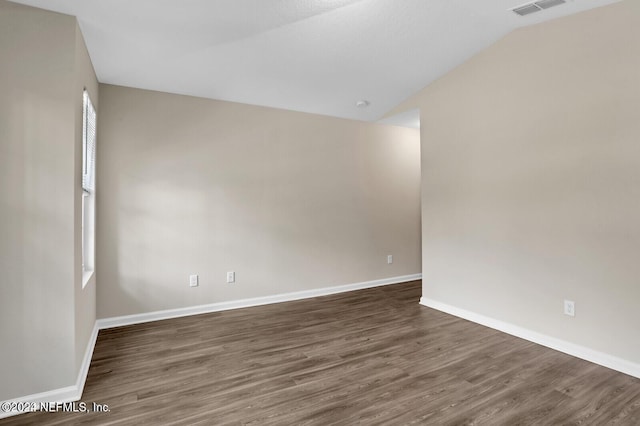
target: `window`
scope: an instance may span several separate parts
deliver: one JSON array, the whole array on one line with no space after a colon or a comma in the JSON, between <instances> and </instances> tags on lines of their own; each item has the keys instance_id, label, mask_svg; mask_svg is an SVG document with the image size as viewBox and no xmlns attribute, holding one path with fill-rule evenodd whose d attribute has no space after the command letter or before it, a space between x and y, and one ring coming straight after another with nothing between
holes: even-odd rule
<instances>
[{"instance_id":1,"label":"window","mask_svg":"<svg viewBox=\"0 0 640 426\"><path fill-rule=\"evenodd\" d=\"M84 89L83 96L83 134L82 183L83 194L82 197L82 257L83 279L83 288L87 284L95 266L95 173L96 145L96 112L89 96L88 92Z\"/></svg>"}]
</instances>

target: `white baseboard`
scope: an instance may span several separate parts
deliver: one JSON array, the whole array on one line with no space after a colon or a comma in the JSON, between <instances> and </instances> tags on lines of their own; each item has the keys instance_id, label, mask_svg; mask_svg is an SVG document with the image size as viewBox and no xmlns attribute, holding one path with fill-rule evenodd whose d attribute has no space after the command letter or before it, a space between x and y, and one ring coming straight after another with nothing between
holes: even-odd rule
<instances>
[{"instance_id":1,"label":"white baseboard","mask_svg":"<svg viewBox=\"0 0 640 426\"><path fill-rule=\"evenodd\" d=\"M288 293L268 296L216 303L137 314L107 318L97 320L98 329L105 329L154 321L187 316L228 310L262 305L285 302L328 295L381 286L417 280L421 279L422 274L413 274L370 281Z\"/></svg>"},{"instance_id":2,"label":"white baseboard","mask_svg":"<svg viewBox=\"0 0 640 426\"><path fill-rule=\"evenodd\" d=\"M78 400L81 398L84 388L92 357L96 343L99 330L98 325L96 320L93 328L83 359L76 383L75 387L77 388L78 394Z\"/></svg>"},{"instance_id":3,"label":"white baseboard","mask_svg":"<svg viewBox=\"0 0 640 426\"><path fill-rule=\"evenodd\" d=\"M36 406L41 403L50 402L55 402L64 403L77 401L81 398L92 357L99 330L96 323L91 334L76 381L74 385L12 399L2 402L2 404L8 403L11 405L22 405L28 407ZM0 419L23 413L27 411L5 411L3 408L0 412Z\"/></svg>"},{"instance_id":4,"label":"white baseboard","mask_svg":"<svg viewBox=\"0 0 640 426\"><path fill-rule=\"evenodd\" d=\"M421 297L420 304L491 328L498 330L503 332L550 348L635 377L640 379L640 364L636 363L605 353L559 339L518 326L437 301L432 299Z\"/></svg>"},{"instance_id":5,"label":"white baseboard","mask_svg":"<svg viewBox=\"0 0 640 426\"><path fill-rule=\"evenodd\" d=\"M35 404L38 407L40 403L47 402L71 402L79 400L77 388L75 385L30 395L1 402L3 407L0 411L0 419L28 412L33 410L28 409L22 410L8 411L4 404L8 403L10 407L16 404L31 407Z\"/></svg>"}]
</instances>

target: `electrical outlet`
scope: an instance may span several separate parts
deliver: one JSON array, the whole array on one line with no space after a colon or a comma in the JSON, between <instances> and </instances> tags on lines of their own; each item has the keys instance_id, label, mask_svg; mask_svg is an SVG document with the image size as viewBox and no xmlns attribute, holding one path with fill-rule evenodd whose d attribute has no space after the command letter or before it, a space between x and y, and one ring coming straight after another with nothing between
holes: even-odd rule
<instances>
[{"instance_id":1,"label":"electrical outlet","mask_svg":"<svg viewBox=\"0 0 640 426\"><path fill-rule=\"evenodd\" d=\"M189 286L192 287L196 287L200 284L199 283L198 275L196 274L189 276Z\"/></svg>"},{"instance_id":2,"label":"electrical outlet","mask_svg":"<svg viewBox=\"0 0 640 426\"><path fill-rule=\"evenodd\" d=\"M227 283L234 283L235 281L235 273L234 271L230 271L228 272L227 273Z\"/></svg>"},{"instance_id":3,"label":"electrical outlet","mask_svg":"<svg viewBox=\"0 0 640 426\"><path fill-rule=\"evenodd\" d=\"M564 314L570 316L575 316L575 302L573 301L568 300L564 300Z\"/></svg>"},{"instance_id":4,"label":"electrical outlet","mask_svg":"<svg viewBox=\"0 0 640 426\"><path fill-rule=\"evenodd\" d=\"M387 258L387 262L388 264L392 264L393 262L393 255L388 255Z\"/></svg>"}]
</instances>

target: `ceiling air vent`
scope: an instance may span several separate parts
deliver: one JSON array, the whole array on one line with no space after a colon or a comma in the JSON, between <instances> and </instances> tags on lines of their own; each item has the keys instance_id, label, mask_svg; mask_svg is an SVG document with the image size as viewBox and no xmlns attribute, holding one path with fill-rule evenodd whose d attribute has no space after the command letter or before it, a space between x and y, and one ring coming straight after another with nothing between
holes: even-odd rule
<instances>
[{"instance_id":1,"label":"ceiling air vent","mask_svg":"<svg viewBox=\"0 0 640 426\"><path fill-rule=\"evenodd\" d=\"M539 0L539 1L523 5L512 9L513 12L521 16L529 15L530 14L546 9L565 3L566 3L566 0Z\"/></svg>"},{"instance_id":2,"label":"ceiling air vent","mask_svg":"<svg viewBox=\"0 0 640 426\"><path fill-rule=\"evenodd\" d=\"M564 0L541 0L534 3L537 6L543 9L546 9L562 4L567 2Z\"/></svg>"}]
</instances>

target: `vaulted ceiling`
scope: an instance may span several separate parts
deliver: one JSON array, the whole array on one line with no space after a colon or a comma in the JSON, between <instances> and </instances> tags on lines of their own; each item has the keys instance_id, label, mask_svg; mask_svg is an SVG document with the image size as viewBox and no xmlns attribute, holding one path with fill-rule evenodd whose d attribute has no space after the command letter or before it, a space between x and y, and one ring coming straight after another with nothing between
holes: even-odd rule
<instances>
[{"instance_id":1,"label":"vaulted ceiling","mask_svg":"<svg viewBox=\"0 0 640 426\"><path fill-rule=\"evenodd\" d=\"M523 4L523 0L108 0L19 0L15 2L77 16L100 82L368 121L377 120L402 101L516 28L556 18L618 1L614 0L568 0L563 4L525 16L518 16L510 9ZM367 100L369 105L363 108L355 106L358 100Z\"/></svg>"}]
</instances>

